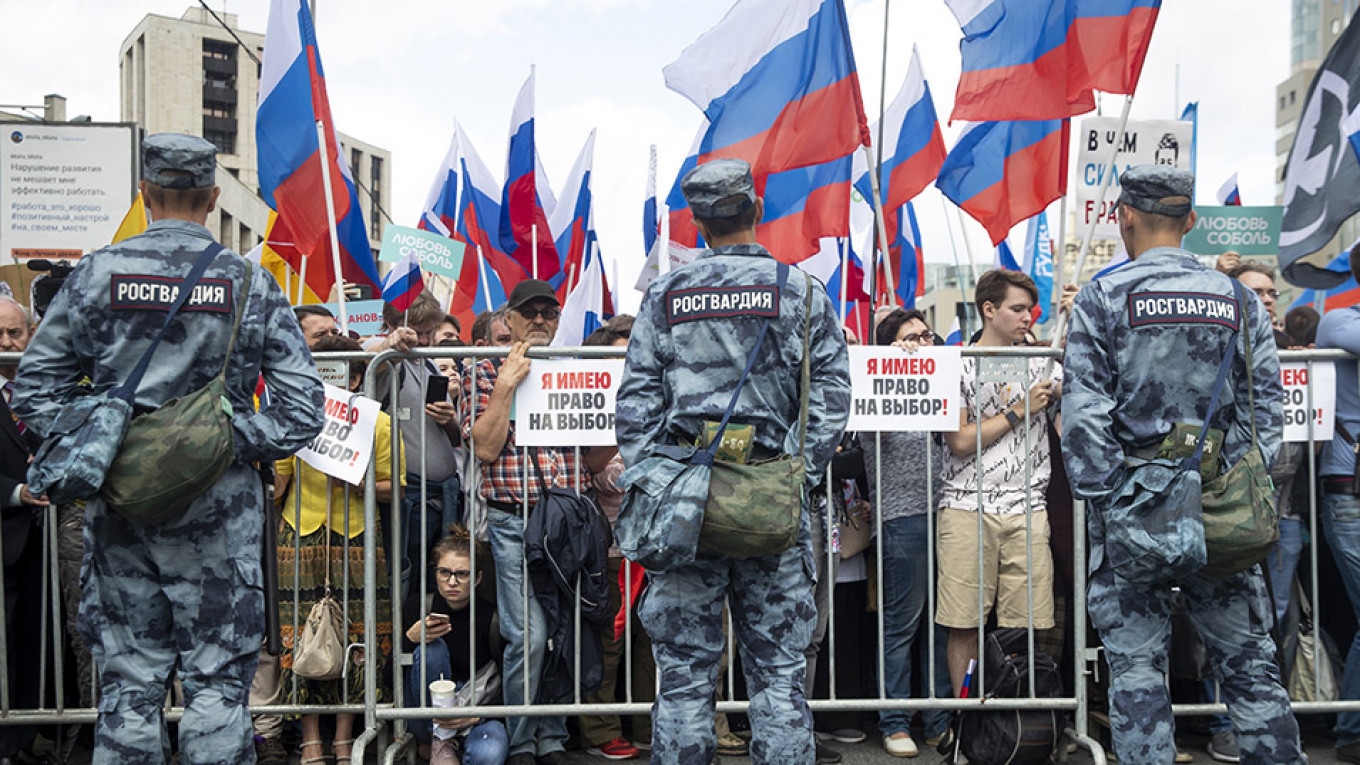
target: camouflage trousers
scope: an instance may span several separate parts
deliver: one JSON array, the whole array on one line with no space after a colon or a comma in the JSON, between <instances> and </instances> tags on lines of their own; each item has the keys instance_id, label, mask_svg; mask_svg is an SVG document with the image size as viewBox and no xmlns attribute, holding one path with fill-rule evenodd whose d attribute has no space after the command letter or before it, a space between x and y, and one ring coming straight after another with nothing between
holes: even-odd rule
<instances>
[{"instance_id":1,"label":"camouflage trousers","mask_svg":"<svg viewBox=\"0 0 1360 765\"><path fill-rule=\"evenodd\" d=\"M750 701L749 715L753 731L750 753L754 764L813 765L815 757L811 715L805 699L805 650L812 637L817 617L812 593L815 579L806 520L799 544L779 555L745 560L700 555L693 565L665 572L650 572L638 614L653 643L660 688L654 707L651 762L655 765L709 765L717 752L714 726L715 692L724 644L722 619L724 595L730 597L735 637L741 655Z\"/></svg>"},{"instance_id":2,"label":"camouflage trousers","mask_svg":"<svg viewBox=\"0 0 1360 765\"><path fill-rule=\"evenodd\" d=\"M1282 765L1307 762L1301 749L1297 723L1290 710L1288 697L1281 685L1273 641L1269 634L1271 601L1259 569L1255 568L1218 581L1199 574L1177 581L1189 605L1190 617L1202 638L1232 720L1242 762L1248 765ZM1114 575L1107 561L1090 577L1087 606L1093 626L1100 632L1110 666L1109 708L1114 749L1121 762L1157 764L1174 762L1174 724L1167 685L1171 585L1153 587L1133 585Z\"/></svg>"},{"instance_id":3,"label":"camouflage trousers","mask_svg":"<svg viewBox=\"0 0 1360 765\"><path fill-rule=\"evenodd\" d=\"M101 690L92 765L162 765L169 761L169 741L163 714L166 693L174 672L184 688L185 709L179 729L180 763L196 765L236 765L255 763L252 728L246 704L264 632L264 596L261 577L262 490L256 473L239 464L178 518L157 526L129 523L101 499L92 499L86 507L85 546L79 628L97 663Z\"/></svg>"}]
</instances>

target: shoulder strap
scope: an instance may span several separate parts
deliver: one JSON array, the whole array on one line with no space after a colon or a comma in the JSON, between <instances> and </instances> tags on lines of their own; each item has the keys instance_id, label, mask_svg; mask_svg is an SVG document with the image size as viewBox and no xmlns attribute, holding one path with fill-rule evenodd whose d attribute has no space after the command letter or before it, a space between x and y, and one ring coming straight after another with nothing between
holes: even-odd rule
<instances>
[{"instance_id":1,"label":"shoulder strap","mask_svg":"<svg viewBox=\"0 0 1360 765\"><path fill-rule=\"evenodd\" d=\"M239 330L248 302L252 281L254 265L247 260L245 271L245 277L239 304L235 314L234 322L222 368L219 377L224 377L227 370Z\"/></svg>"},{"instance_id":2,"label":"shoulder strap","mask_svg":"<svg viewBox=\"0 0 1360 765\"><path fill-rule=\"evenodd\" d=\"M137 389L149 366L155 351L163 339L171 323L217 254L225 248L215 241L210 243L194 264L189 273L181 283L177 298L168 311L164 322L160 330L124 383L110 391L109 395L132 403Z\"/></svg>"},{"instance_id":3,"label":"shoulder strap","mask_svg":"<svg viewBox=\"0 0 1360 765\"><path fill-rule=\"evenodd\" d=\"M803 331L803 350L800 381L799 446L798 455L801 460L804 453L810 395L810 315L812 307L812 283L811 276L805 271L805 317Z\"/></svg>"},{"instance_id":4,"label":"shoulder strap","mask_svg":"<svg viewBox=\"0 0 1360 765\"><path fill-rule=\"evenodd\" d=\"M768 317L762 325L756 344L748 357L746 365L719 426L712 438L708 448L695 452L691 459L691 464L702 465L712 465L726 429L738 401L741 391L757 358L766 336L772 319ZM777 266L777 289L781 297L789 275L789 266L781 262Z\"/></svg>"},{"instance_id":5,"label":"shoulder strap","mask_svg":"<svg viewBox=\"0 0 1360 765\"><path fill-rule=\"evenodd\" d=\"M1188 470L1198 470L1202 458L1203 448L1210 426L1211 419L1217 408L1218 401L1236 353L1237 338L1239 334L1244 335L1243 329L1247 322L1241 282L1232 279L1238 310L1238 323L1232 334L1219 369L1197 443L1195 451L1181 462L1182 468ZM1253 446L1255 442L1254 421L1253 423ZM1248 361L1248 373L1250 376L1250 365Z\"/></svg>"}]
</instances>

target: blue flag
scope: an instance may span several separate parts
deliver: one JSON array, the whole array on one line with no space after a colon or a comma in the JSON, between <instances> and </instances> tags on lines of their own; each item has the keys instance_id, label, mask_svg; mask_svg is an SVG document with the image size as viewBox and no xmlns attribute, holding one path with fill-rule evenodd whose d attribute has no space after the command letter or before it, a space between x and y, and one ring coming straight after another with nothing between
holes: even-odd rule
<instances>
[{"instance_id":1,"label":"blue flag","mask_svg":"<svg viewBox=\"0 0 1360 765\"><path fill-rule=\"evenodd\" d=\"M1050 234L1045 211L1030 219L1026 234L1024 256L1025 263L1023 269L1034 281L1039 293L1039 305L1042 309L1036 323L1043 323L1049 319L1053 288L1053 244Z\"/></svg>"}]
</instances>

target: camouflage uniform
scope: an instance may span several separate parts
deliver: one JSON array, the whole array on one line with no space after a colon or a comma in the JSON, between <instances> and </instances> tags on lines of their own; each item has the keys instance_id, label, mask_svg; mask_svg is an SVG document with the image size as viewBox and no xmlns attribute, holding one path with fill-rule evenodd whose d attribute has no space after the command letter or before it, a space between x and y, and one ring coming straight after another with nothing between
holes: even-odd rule
<instances>
[{"instance_id":1,"label":"camouflage uniform","mask_svg":"<svg viewBox=\"0 0 1360 765\"><path fill-rule=\"evenodd\" d=\"M236 462L217 484L191 504L182 516L154 526L127 521L97 496L86 504L79 628L99 667L101 681L94 765L131 762L159 764L170 759L162 711L172 671L182 680L186 708L180 727L180 758L196 765L254 763L255 757L247 697L264 631L264 599L260 563L264 500L260 478L250 463L272 461L292 453L316 436L323 424L323 391L292 310L274 279L239 255L223 250L207 270L197 291L172 324L136 394L137 411L149 410L206 385L220 370L246 268L255 270L226 380L233 407ZM182 279L213 237L205 227L180 219L153 222L145 234L85 256L54 300L20 365L14 408L31 428L47 433L79 379L87 374L99 391L123 382L159 329L170 304L159 290L118 290L118 285L152 285ZM252 398L260 374L270 388L270 405L257 413Z\"/></svg>"},{"instance_id":2,"label":"camouflage uniform","mask_svg":"<svg viewBox=\"0 0 1360 765\"><path fill-rule=\"evenodd\" d=\"M722 600L730 595L736 635L746 673L754 735L750 751L754 762L809 765L815 760L811 717L804 695L805 654L817 618L813 598L814 571L808 514L805 507L798 544L782 554L762 558L734 559L700 554L694 564L665 572L650 572L638 615L652 640L661 684L653 715L652 763L708 765L715 755L714 694L723 647ZM698 293L777 284L775 260L759 245L733 245L703 252L695 262L654 280L643 301L633 330L617 404L617 435L625 465L635 465L659 445L696 441L703 421L720 421L757 339L763 317L741 312L690 318L669 312L670 298L685 289ZM795 269L775 306L777 313L733 415L733 423L754 425L755 458L797 452L799 402L806 281ZM849 379L845 342L824 289L813 283L810 341L811 382L805 462L810 488L824 473L849 413Z\"/></svg>"},{"instance_id":3,"label":"camouflage uniform","mask_svg":"<svg viewBox=\"0 0 1360 765\"><path fill-rule=\"evenodd\" d=\"M1114 749L1122 762L1171 763L1175 755L1174 728L1166 682L1171 586L1136 586L1115 575L1105 560L1103 509L1124 478L1126 456L1155 448L1178 421L1202 422L1231 329L1239 321L1231 279L1201 264L1185 250L1161 247L1142 252L1134 261L1089 284L1076 298L1065 359L1066 381L1062 399L1063 452L1074 495L1088 502L1089 568L1088 609L1105 645L1111 671L1109 702ZM1253 569L1219 581L1198 573L1175 582L1187 596L1192 620L1201 634L1233 720L1242 763L1304 763L1297 727L1276 668L1269 599L1260 570ZM1254 369L1247 370L1240 346L1213 420L1225 429L1224 464L1232 464L1250 448L1250 417L1256 417L1259 446L1268 465L1281 449L1283 414L1278 362L1269 318L1258 300L1248 296L1244 331L1252 344ZM1134 167L1123 180L1125 198L1139 192L1149 170ZM1256 412L1248 412L1247 381L1254 386ZM1143 293L1171 293L1164 302ZM1154 185L1165 171L1152 171Z\"/></svg>"}]
</instances>

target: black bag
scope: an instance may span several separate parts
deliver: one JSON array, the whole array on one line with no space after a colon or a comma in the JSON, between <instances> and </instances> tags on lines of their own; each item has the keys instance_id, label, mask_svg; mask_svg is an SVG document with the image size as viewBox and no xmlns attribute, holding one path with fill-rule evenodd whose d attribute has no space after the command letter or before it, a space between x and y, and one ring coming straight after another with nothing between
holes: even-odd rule
<instances>
[{"instance_id":1,"label":"black bag","mask_svg":"<svg viewBox=\"0 0 1360 765\"><path fill-rule=\"evenodd\" d=\"M969 711L960 715L958 737L961 751L973 765L1036 765L1048 763L1059 742L1063 730L1061 713L1057 710L1003 710L999 711ZM1030 697L1028 635L1024 628L1001 628L988 633L985 643L985 698L1017 699ZM1061 698L1062 684L1057 662L1046 654L1036 651L1034 655L1034 697L1039 698Z\"/></svg>"}]
</instances>

